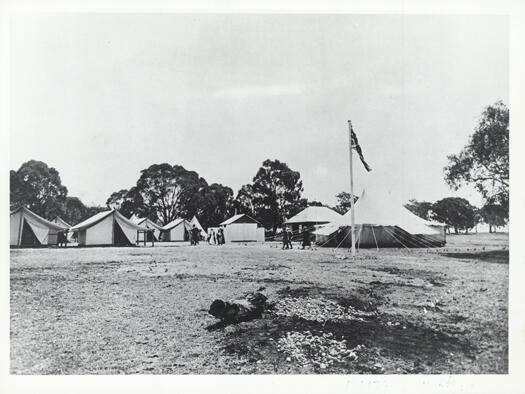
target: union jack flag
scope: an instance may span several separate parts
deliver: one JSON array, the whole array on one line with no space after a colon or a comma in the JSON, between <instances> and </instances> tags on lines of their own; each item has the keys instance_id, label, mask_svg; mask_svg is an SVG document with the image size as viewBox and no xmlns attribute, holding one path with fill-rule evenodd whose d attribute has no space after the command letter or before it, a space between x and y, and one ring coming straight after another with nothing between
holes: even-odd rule
<instances>
[{"instance_id":1,"label":"union jack flag","mask_svg":"<svg viewBox=\"0 0 525 394\"><path fill-rule=\"evenodd\" d=\"M358 140L356 135L351 126L351 141L352 149L355 149L358 154L361 161L367 171L370 172L371 168L366 162L363 155L362 150L358 142Z\"/></svg>"}]
</instances>

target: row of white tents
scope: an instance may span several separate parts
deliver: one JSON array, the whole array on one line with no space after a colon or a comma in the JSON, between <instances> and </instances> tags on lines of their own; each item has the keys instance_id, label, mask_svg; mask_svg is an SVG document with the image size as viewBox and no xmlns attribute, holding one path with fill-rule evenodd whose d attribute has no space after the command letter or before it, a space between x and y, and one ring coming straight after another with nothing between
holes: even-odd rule
<instances>
[{"instance_id":1,"label":"row of white tents","mask_svg":"<svg viewBox=\"0 0 525 394\"><path fill-rule=\"evenodd\" d=\"M197 228L202 239L206 238L207 234L195 216L189 221L182 218L176 219L164 226L160 226L149 218L138 218L134 216L128 219L114 209L98 213L82 222L76 225L72 226L59 217L50 222L24 207L20 207L10 213L10 245L14 247L37 247L62 244L76 240L80 246L131 246L143 241L160 241L173 242L188 241L193 227ZM259 222L247 215L236 215L220 224L223 229L226 242L239 242L264 241L264 229Z\"/></svg>"},{"instance_id":2,"label":"row of white tents","mask_svg":"<svg viewBox=\"0 0 525 394\"><path fill-rule=\"evenodd\" d=\"M73 233L80 246L108 245L135 245L146 237L148 241L188 241L190 232L195 225L203 239L222 228L226 242L265 242L265 230L257 220L245 214L237 214L221 223L218 228L209 228L207 234L195 216L190 221L180 218L162 226L147 218L138 218L134 216L128 219L115 210L101 212L73 227L58 217L50 222L23 207L11 212L10 231L10 246L36 246L55 245L64 241L65 236L71 243ZM401 203L385 193L363 193L355 204L355 238L357 247L432 247L445 245L446 241L444 224L424 220L403 207ZM309 230L318 245L351 247L351 212L342 215L327 207L310 206L284 222L297 234L305 229Z\"/></svg>"}]
</instances>

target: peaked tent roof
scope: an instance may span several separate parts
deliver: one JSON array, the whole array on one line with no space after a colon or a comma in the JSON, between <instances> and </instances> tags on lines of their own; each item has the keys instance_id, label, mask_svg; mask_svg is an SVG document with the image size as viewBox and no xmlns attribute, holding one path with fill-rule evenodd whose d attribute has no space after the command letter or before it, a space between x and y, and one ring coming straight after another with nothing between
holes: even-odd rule
<instances>
[{"instance_id":1,"label":"peaked tent roof","mask_svg":"<svg viewBox=\"0 0 525 394\"><path fill-rule=\"evenodd\" d=\"M75 231L80 231L89 228L103 220L107 217L113 214L118 220L122 221L128 225L135 228L139 230L146 230L146 227L134 223L126 218L116 210L112 208L112 210L100 212L96 214L82 222L72 227L70 230Z\"/></svg>"},{"instance_id":2,"label":"peaked tent roof","mask_svg":"<svg viewBox=\"0 0 525 394\"><path fill-rule=\"evenodd\" d=\"M152 220L148 218L140 218L133 214L129 220L134 223L140 225L144 226L148 228L154 228L158 230L162 230L162 226L161 226Z\"/></svg>"},{"instance_id":3,"label":"peaked tent roof","mask_svg":"<svg viewBox=\"0 0 525 394\"><path fill-rule=\"evenodd\" d=\"M355 204L355 224L362 224L382 226L397 226L412 234L439 234L439 231L429 226L434 224L417 216L404 207L400 201L398 202L386 193L381 194L371 193L363 191L362 195ZM351 211L349 211L333 224L351 226Z\"/></svg>"},{"instance_id":4,"label":"peaked tent roof","mask_svg":"<svg viewBox=\"0 0 525 394\"><path fill-rule=\"evenodd\" d=\"M138 224L142 219L137 216L134 214L128 219L132 222Z\"/></svg>"},{"instance_id":5,"label":"peaked tent roof","mask_svg":"<svg viewBox=\"0 0 525 394\"><path fill-rule=\"evenodd\" d=\"M339 213L327 207L321 206L311 206L304 209L296 215L291 218L286 220L285 224L312 223L326 223L338 221L343 217Z\"/></svg>"},{"instance_id":6,"label":"peaked tent roof","mask_svg":"<svg viewBox=\"0 0 525 394\"><path fill-rule=\"evenodd\" d=\"M23 215L28 217L43 225L44 225L54 230L64 230L67 228L66 227L56 223L47 220L28 209L28 208L24 207L20 207L11 212L10 211L10 216L15 214L21 211Z\"/></svg>"},{"instance_id":7,"label":"peaked tent roof","mask_svg":"<svg viewBox=\"0 0 525 394\"><path fill-rule=\"evenodd\" d=\"M201 234L205 236L206 234L206 233L195 215L194 215L190 222L189 222L191 226L195 225L197 229L198 228L200 230Z\"/></svg>"},{"instance_id":8,"label":"peaked tent roof","mask_svg":"<svg viewBox=\"0 0 525 394\"><path fill-rule=\"evenodd\" d=\"M21 239L24 232L22 224L25 222L31 229L38 242L42 245L48 244L50 234L56 234L61 231L66 230L66 228L43 218L25 207L19 207L10 213L10 245L18 246L22 243Z\"/></svg>"},{"instance_id":9,"label":"peaked tent roof","mask_svg":"<svg viewBox=\"0 0 525 394\"><path fill-rule=\"evenodd\" d=\"M144 226L148 228L154 228L158 230L162 229L162 227L152 220L148 218L144 218L140 219L137 219L139 220L135 223Z\"/></svg>"},{"instance_id":10,"label":"peaked tent roof","mask_svg":"<svg viewBox=\"0 0 525 394\"><path fill-rule=\"evenodd\" d=\"M185 223L185 227L189 227L189 222L185 219L181 218L177 218L167 224L161 228L161 230L166 231L170 230L175 227L181 224L181 223Z\"/></svg>"},{"instance_id":11,"label":"peaked tent roof","mask_svg":"<svg viewBox=\"0 0 525 394\"><path fill-rule=\"evenodd\" d=\"M228 225L238 221L242 218L244 218L244 217L249 219L249 222L260 224L257 220L253 218L248 215L244 214L237 214L219 224L222 226L223 225Z\"/></svg>"},{"instance_id":12,"label":"peaked tent roof","mask_svg":"<svg viewBox=\"0 0 525 394\"><path fill-rule=\"evenodd\" d=\"M69 229L69 228L73 227L71 225L64 220L59 216L58 216L54 218L56 219L51 220L53 221L52 222Z\"/></svg>"}]
</instances>

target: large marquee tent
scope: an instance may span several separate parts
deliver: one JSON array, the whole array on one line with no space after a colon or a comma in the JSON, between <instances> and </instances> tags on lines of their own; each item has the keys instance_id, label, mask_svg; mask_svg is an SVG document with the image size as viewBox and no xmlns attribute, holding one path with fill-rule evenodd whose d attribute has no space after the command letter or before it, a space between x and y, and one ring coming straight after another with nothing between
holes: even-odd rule
<instances>
[{"instance_id":1,"label":"large marquee tent","mask_svg":"<svg viewBox=\"0 0 525 394\"><path fill-rule=\"evenodd\" d=\"M10 213L10 246L17 247L36 247L52 245L57 245L66 227L47 220L36 214L27 208L23 207L19 207Z\"/></svg>"},{"instance_id":2,"label":"large marquee tent","mask_svg":"<svg viewBox=\"0 0 525 394\"><path fill-rule=\"evenodd\" d=\"M74 226L70 230L78 233L78 244L82 246L129 246L136 245L138 235L138 231L147 231L146 227L134 223L126 218L115 209L107 211L101 212Z\"/></svg>"},{"instance_id":3,"label":"large marquee tent","mask_svg":"<svg viewBox=\"0 0 525 394\"><path fill-rule=\"evenodd\" d=\"M446 241L445 236L445 228L444 224L427 221L415 215L404 207L401 202L397 202L387 194L376 194L364 192L355 205L355 231L357 247L435 247L444 245ZM349 211L338 220L325 225L314 232L317 243L321 245L351 247L351 212Z\"/></svg>"}]
</instances>

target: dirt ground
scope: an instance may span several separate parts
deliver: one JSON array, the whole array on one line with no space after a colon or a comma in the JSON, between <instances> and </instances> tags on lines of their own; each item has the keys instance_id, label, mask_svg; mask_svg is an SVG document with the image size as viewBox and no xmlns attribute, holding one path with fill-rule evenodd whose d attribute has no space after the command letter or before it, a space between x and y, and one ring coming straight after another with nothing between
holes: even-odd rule
<instances>
[{"instance_id":1,"label":"dirt ground","mask_svg":"<svg viewBox=\"0 0 525 394\"><path fill-rule=\"evenodd\" d=\"M295 374L299 373L476 374L503 374L508 372L508 234L449 235L446 247L432 250L408 250L401 249L363 250L352 260L346 250L326 248L311 250L282 250L274 243L215 246L178 244L129 248L84 248L11 250L10 330L11 372L15 374L201 374ZM215 298L228 300L261 288L271 304L261 319L223 327L206 311ZM353 349L353 357L325 364L300 363L294 355L282 350L283 338L305 332L318 338L330 337L342 347ZM282 314L275 305L285 301L303 303L309 308L322 302L365 318L333 319L327 316L319 320L304 317L301 312ZM317 357L311 348L308 357Z\"/></svg>"}]
</instances>

